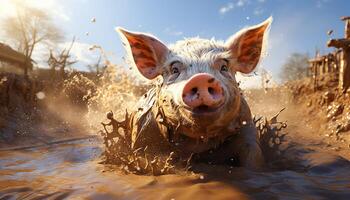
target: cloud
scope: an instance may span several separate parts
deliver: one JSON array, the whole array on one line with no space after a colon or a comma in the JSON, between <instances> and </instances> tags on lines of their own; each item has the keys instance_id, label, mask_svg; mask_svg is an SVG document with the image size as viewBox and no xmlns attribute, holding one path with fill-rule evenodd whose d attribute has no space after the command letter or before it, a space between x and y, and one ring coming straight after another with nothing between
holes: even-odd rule
<instances>
[{"instance_id":1,"label":"cloud","mask_svg":"<svg viewBox=\"0 0 350 200\"><path fill-rule=\"evenodd\" d=\"M251 2L248 0L237 0L237 2L236 0L234 4L234 2L230 2L223 6L219 9L219 13L223 15L232 10L236 7L243 7Z\"/></svg>"},{"instance_id":2,"label":"cloud","mask_svg":"<svg viewBox=\"0 0 350 200\"><path fill-rule=\"evenodd\" d=\"M164 29L164 32L169 35L175 36L179 36L183 35L183 32L178 30L174 30L174 27L168 27Z\"/></svg>"},{"instance_id":3,"label":"cloud","mask_svg":"<svg viewBox=\"0 0 350 200\"><path fill-rule=\"evenodd\" d=\"M242 7L246 5L248 2L248 0L238 0L236 4L238 7Z\"/></svg>"},{"instance_id":4,"label":"cloud","mask_svg":"<svg viewBox=\"0 0 350 200\"><path fill-rule=\"evenodd\" d=\"M183 35L183 32L181 31L174 31L176 32L172 32L171 34L177 36Z\"/></svg>"},{"instance_id":5,"label":"cloud","mask_svg":"<svg viewBox=\"0 0 350 200\"><path fill-rule=\"evenodd\" d=\"M259 8L255 8L253 14L254 12L254 15L258 16L262 14L263 14L264 10L263 9L258 7Z\"/></svg>"},{"instance_id":6,"label":"cloud","mask_svg":"<svg viewBox=\"0 0 350 200\"><path fill-rule=\"evenodd\" d=\"M258 0L259 3L264 3L266 1L264 0Z\"/></svg>"},{"instance_id":7,"label":"cloud","mask_svg":"<svg viewBox=\"0 0 350 200\"><path fill-rule=\"evenodd\" d=\"M230 3L227 4L219 9L219 13L221 14L225 14L234 8L234 4L230 2Z\"/></svg>"}]
</instances>

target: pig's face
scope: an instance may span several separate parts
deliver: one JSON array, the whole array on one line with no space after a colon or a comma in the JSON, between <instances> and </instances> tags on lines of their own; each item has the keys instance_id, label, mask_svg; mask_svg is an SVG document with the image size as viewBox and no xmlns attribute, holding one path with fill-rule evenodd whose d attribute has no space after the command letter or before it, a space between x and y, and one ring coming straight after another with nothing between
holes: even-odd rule
<instances>
[{"instance_id":1,"label":"pig's face","mask_svg":"<svg viewBox=\"0 0 350 200\"><path fill-rule=\"evenodd\" d=\"M168 47L153 36L140 33L132 33L122 29L118 29L129 48L127 49L140 73L148 79L152 79L160 75L163 77L163 81L158 98L158 102L162 107L166 116L168 121L178 128L181 133L193 138L197 138L204 137L208 138L216 136L236 118L239 113L241 98L240 92L235 77L236 72L249 73L254 70L259 61L263 46L266 31L272 20L271 18L261 24L242 30L233 36L226 42L215 41L196 38L180 41L175 44Z\"/></svg>"}]
</instances>

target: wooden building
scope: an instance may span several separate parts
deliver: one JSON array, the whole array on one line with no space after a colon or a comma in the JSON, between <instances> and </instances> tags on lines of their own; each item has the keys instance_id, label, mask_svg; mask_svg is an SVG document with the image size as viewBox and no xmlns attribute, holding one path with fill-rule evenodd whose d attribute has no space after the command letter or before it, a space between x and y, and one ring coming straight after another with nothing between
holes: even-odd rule
<instances>
[{"instance_id":1,"label":"wooden building","mask_svg":"<svg viewBox=\"0 0 350 200\"><path fill-rule=\"evenodd\" d=\"M344 91L350 88L350 17L343 17L341 18L345 23L345 34L344 38L338 39L332 39L328 41L327 46L330 47L335 47L336 49L335 51L326 55L321 56L317 54L315 58L309 60L309 70L308 74L313 78L315 88L317 88L319 80L323 79L325 77L338 82L339 88L340 90Z\"/></svg>"},{"instance_id":2,"label":"wooden building","mask_svg":"<svg viewBox=\"0 0 350 200\"><path fill-rule=\"evenodd\" d=\"M16 51L9 46L3 43L0 43L0 61L12 64L16 67L22 69L26 74L26 70L34 68L33 67L32 60L28 58L23 54L17 51Z\"/></svg>"}]
</instances>

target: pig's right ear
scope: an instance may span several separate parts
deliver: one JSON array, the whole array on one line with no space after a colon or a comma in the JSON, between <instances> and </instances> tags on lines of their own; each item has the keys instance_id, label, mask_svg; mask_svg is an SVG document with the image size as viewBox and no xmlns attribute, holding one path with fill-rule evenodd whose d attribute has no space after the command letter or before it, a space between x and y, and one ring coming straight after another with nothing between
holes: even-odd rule
<instances>
[{"instance_id":1,"label":"pig's right ear","mask_svg":"<svg viewBox=\"0 0 350 200\"><path fill-rule=\"evenodd\" d=\"M153 79L162 73L162 67L161 67L165 60L169 52L168 48L160 41L154 37L147 34L141 33L129 32L124 29L120 28L116 28L116 30L120 35L123 41L126 46L128 53L132 55L135 64L137 68L142 75L148 79Z\"/></svg>"}]
</instances>

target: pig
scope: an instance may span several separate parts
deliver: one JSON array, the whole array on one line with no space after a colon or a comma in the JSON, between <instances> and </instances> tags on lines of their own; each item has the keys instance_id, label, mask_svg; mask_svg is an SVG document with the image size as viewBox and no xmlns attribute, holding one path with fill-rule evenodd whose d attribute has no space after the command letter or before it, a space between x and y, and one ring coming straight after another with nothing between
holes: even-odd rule
<instances>
[{"instance_id":1,"label":"pig","mask_svg":"<svg viewBox=\"0 0 350 200\"><path fill-rule=\"evenodd\" d=\"M225 42L212 39L191 38L182 40L168 46L155 37L149 34L129 31L120 27L116 28L122 40L128 55L139 72L142 76L155 82L155 87L145 94L137 110L132 114L131 127L132 149L147 147L148 150L163 151L174 149L184 154L194 154L211 159L215 162L221 163L233 158L237 158L239 165L251 169L260 169L264 164L264 158L259 142L257 132L250 109L240 90L236 77L237 73L249 74L255 70L263 54L266 44L268 32L272 21L272 16L260 24L243 29L233 35Z\"/></svg>"}]
</instances>

